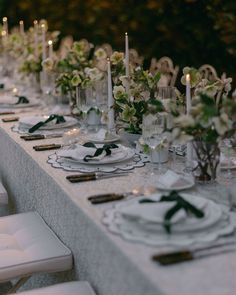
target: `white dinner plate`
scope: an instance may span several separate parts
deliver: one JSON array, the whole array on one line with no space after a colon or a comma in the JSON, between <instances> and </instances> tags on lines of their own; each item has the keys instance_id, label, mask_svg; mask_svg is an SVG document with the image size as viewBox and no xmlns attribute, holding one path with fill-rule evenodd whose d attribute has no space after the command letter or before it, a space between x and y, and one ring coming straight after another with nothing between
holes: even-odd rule
<instances>
[{"instance_id":1,"label":"white dinner plate","mask_svg":"<svg viewBox=\"0 0 236 295\"><path fill-rule=\"evenodd\" d=\"M192 232L201 231L217 223L221 219L222 213L222 208L217 204L210 200L205 199L200 197L186 194L182 194L183 197L198 208L204 211L205 216L199 219L193 216L188 216L184 218L177 218L177 222L173 222L172 229L173 233L177 233ZM129 206L133 206L133 204L138 204L138 199L129 203L117 205L117 208L115 216L115 220L116 224L126 224L132 227L132 224L142 230L155 233L155 232L160 233L166 234L162 224L158 218L155 219L154 215L148 215L147 207L143 210L147 212L142 212L135 207L133 208L135 209L132 213L132 207L129 211ZM150 210L152 209L152 205L150 202ZM139 204L140 208L142 208L143 204Z\"/></svg>"},{"instance_id":2,"label":"white dinner plate","mask_svg":"<svg viewBox=\"0 0 236 295\"><path fill-rule=\"evenodd\" d=\"M158 189L163 190L169 191L174 190L178 191L183 190L189 189L195 185L195 182L193 178L188 177L184 177L184 182L182 183L180 182L179 184L170 186L166 186L166 185L162 183L157 180L155 183L155 185Z\"/></svg>"},{"instance_id":3,"label":"white dinner plate","mask_svg":"<svg viewBox=\"0 0 236 295\"><path fill-rule=\"evenodd\" d=\"M120 150L120 152L114 154L114 156L112 156L112 153L110 156L106 156L100 160L96 160L87 162L81 159L75 159L67 157L64 157L70 159L72 162L87 165L102 165L118 163L124 161L131 159L135 154L135 152L133 149L120 145L118 145ZM60 150L57 154L58 154L58 156L62 157L60 154Z\"/></svg>"},{"instance_id":4,"label":"white dinner plate","mask_svg":"<svg viewBox=\"0 0 236 295\"><path fill-rule=\"evenodd\" d=\"M120 136L116 134L112 134L111 137L107 138L102 140L103 139L96 138L96 134L95 133L93 137L93 135L88 135L87 140L92 142L95 143L101 143L105 144L108 143L112 143L116 142L120 140Z\"/></svg>"},{"instance_id":5,"label":"white dinner plate","mask_svg":"<svg viewBox=\"0 0 236 295\"><path fill-rule=\"evenodd\" d=\"M56 119L47 123L47 124L39 128L39 130L49 130L65 128L71 127L77 124L78 124L78 122L75 118L67 116L64 116L64 120L65 118L66 122L64 122L56 124ZM32 127L41 121L44 121L48 119L50 117L48 116L28 116L20 119L19 124L21 124L25 127L30 128Z\"/></svg>"}]
</instances>

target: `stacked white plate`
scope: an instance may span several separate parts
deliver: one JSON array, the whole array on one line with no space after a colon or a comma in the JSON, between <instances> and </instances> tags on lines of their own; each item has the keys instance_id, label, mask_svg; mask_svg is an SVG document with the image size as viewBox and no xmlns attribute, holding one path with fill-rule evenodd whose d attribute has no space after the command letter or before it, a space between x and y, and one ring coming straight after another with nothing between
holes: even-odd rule
<instances>
[{"instance_id":1,"label":"stacked white plate","mask_svg":"<svg viewBox=\"0 0 236 295\"><path fill-rule=\"evenodd\" d=\"M94 148L85 147L79 144L75 144L77 145L73 145L69 148L64 149L57 152L57 155L60 157L67 158L76 163L90 165L101 165L112 164L131 159L135 154L135 151L132 149L119 144L118 143L117 148L111 149L110 148L111 153L110 155L106 155L104 151L101 156L95 158L91 158L88 162L83 159L88 155L89 155L93 156L96 151L96 148L102 148L104 144L96 144L96 147Z\"/></svg>"},{"instance_id":2,"label":"stacked white plate","mask_svg":"<svg viewBox=\"0 0 236 295\"><path fill-rule=\"evenodd\" d=\"M23 103L15 104L18 102L19 98L20 97L12 96L8 94L9 95L4 95L0 96L0 108L14 108L12 109L21 108L27 108L39 105L39 103L38 101L34 99L30 99L29 102L30 103Z\"/></svg>"},{"instance_id":3,"label":"stacked white plate","mask_svg":"<svg viewBox=\"0 0 236 295\"><path fill-rule=\"evenodd\" d=\"M60 123L56 124L56 119L53 120L49 122L43 126L38 129L40 130L50 130L66 128L71 127L79 123L78 122L75 118L73 118L68 116L64 116L65 122ZM42 121L42 122L46 121L49 117L50 116L28 116L20 118L19 123L19 128L25 129L29 129L38 123Z\"/></svg>"},{"instance_id":4,"label":"stacked white plate","mask_svg":"<svg viewBox=\"0 0 236 295\"><path fill-rule=\"evenodd\" d=\"M93 142L96 143L109 143L118 142L116 141L120 140L120 136L117 134L110 133L106 130L105 129L101 129L96 133L90 133L86 135L87 141Z\"/></svg>"},{"instance_id":5,"label":"stacked white plate","mask_svg":"<svg viewBox=\"0 0 236 295\"><path fill-rule=\"evenodd\" d=\"M227 209L209 200L200 197L187 194L181 194L182 197L198 208L204 211L204 218L197 218L192 215L187 215L183 209L176 214L171 222L171 234L167 233L163 225L165 213L176 203L172 202L142 203L138 203L143 197L134 198L127 201L118 203L106 211L103 220L111 232L118 234L130 241L142 242L149 245L164 246L168 245L181 246L187 246L195 243L210 242L223 235L229 234L233 232L236 225L236 221L235 214L231 214ZM155 194L150 197L152 200L159 201L162 194Z\"/></svg>"},{"instance_id":6,"label":"stacked white plate","mask_svg":"<svg viewBox=\"0 0 236 295\"><path fill-rule=\"evenodd\" d=\"M77 145L73 145L57 151L53 154L49 156L48 162L55 168L60 168L67 171L74 171L83 173L94 172L107 172L124 171L128 171L133 169L137 167L143 167L148 160L148 155L136 153L134 149L117 144L118 148L115 149L111 149L111 155L107 156L103 154L100 156L90 160L87 162L83 160L86 155L94 155L96 149L90 148L84 149L84 147L82 148ZM96 147L100 147L104 144L96 144Z\"/></svg>"}]
</instances>

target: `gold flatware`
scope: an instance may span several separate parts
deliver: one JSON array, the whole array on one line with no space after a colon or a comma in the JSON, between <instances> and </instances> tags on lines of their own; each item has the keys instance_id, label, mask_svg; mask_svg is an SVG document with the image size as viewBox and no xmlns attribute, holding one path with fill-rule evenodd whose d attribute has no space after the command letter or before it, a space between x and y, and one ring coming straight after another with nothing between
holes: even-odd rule
<instances>
[{"instance_id":1,"label":"gold flatware","mask_svg":"<svg viewBox=\"0 0 236 295\"><path fill-rule=\"evenodd\" d=\"M89 181L103 179L109 178L116 177L126 176L130 174L127 172L121 172L119 173L88 173L72 175L67 176L66 179L73 183Z\"/></svg>"},{"instance_id":2,"label":"gold flatware","mask_svg":"<svg viewBox=\"0 0 236 295\"><path fill-rule=\"evenodd\" d=\"M209 256L226 253L229 252L236 251L236 246L235 248L236 243L235 239L233 240L226 241L222 243L219 243L204 247L191 250L185 249L178 251L165 253L152 256L152 260L159 262L162 265L168 265L190 261L197 259L202 258Z\"/></svg>"},{"instance_id":3,"label":"gold flatware","mask_svg":"<svg viewBox=\"0 0 236 295\"><path fill-rule=\"evenodd\" d=\"M95 195L88 198L88 199L91 203L97 205L95 204L100 204L109 202L123 200L126 196L123 194L109 193L107 194Z\"/></svg>"},{"instance_id":4,"label":"gold flatware","mask_svg":"<svg viewBox=\"0 0 236 295\"><path fill-rule=\"evenodd\" d=\"M19 120L19 117L10 117L6 118L2 118L2 120L4 123L11 122L15 122Z\"/></svg>"},{"instance_id":5,"label":"gold flatware","mask_svg":"<svg viewBox=\"0 0 236 295\"><path fill-rule=\"evenodd\" d=\"M4 112L0 112L0 115L13 115L16 113L12 111L6 111Z\"/></svg>"},{"instance_id":6,"label":"gold flatware","mask_svg":"<svg viewBox=\"0 0 236 295\"><path fill-rule=\"evenodd\" d=\"M150 187L141 187L133 188L132 191L121 193L110 193L95 195L89 197L88 200L93 204L101 204L103 203L117 201L125 199L129 197L133 197L146 196L156 192L156 188L154 187L148 186ZM121 174L119 173L120 174L115 174L117 175Z\"/></svg>"},{"instance_id":7,"label":"gold flatware","mask_svg":"<svg viewBox=\"0 0 236 295\"><path fill-rule=\"evenodd\" d=\"M26 141L41 140L43 139L58 138L62 137L62 134L53 134L47 135L36 134L32 135L23 135L19 137L23 139Z\"/></svg>"},{"instance_id":8,"label":"gold flatware","mask_svg":"<svg viewBox=\"0 0 236 295\"><path fill-rule=\"evenodd\" d=\"M59 149L63 146L60 144L47 144L43 145L38 145L33 147L34 150L37 151L43 151L50 150Z\"/></svg>"}]
</instances>

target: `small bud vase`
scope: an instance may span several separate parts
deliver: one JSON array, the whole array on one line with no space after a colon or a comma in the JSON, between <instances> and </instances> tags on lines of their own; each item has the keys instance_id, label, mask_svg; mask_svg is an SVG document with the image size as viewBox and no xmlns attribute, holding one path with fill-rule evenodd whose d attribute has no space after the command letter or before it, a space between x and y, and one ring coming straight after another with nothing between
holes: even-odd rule
<instances>
[{"instance_id":1,"label":"small bud vase","mask_svg":"<svg viewBox=\"0 0 236 295\"><path fill-rule=\"evenodd\" d=\"M194 169L194 174L197 181L197 182L202 183L212 183L216 181L218 176L220 159L220 151L218 143L211 143L200 140L196 140L192 142L192 144L194 149L195 157L197 164L195 168Z\"/></svg>"}]
</instances>

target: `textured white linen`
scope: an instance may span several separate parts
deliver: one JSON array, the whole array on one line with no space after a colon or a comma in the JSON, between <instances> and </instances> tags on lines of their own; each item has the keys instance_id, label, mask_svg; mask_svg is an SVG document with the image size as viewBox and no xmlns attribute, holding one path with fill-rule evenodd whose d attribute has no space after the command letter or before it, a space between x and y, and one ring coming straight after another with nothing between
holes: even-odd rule
<instances>
[{"instance_id":1,"label":"textured white linen","mask_svg":"<svg viewBox=\"0 0 236 295\"><path fill-rule=\"evenodd\" d=\"M12 124L2 124L0 130L0 174L4 184L9 191L17 210L21 212L36 209L53 230L73 252L75 263L75 271L69 274L65 273L57 276L52 275L35 277L28 282L26 288L34 288L77 278L77 279L89 281L99 295L125 295L129 294L142 295L204 295L231 295L235 293L236 285L235 277L236 267L236 252L220 255L168 267L162 267L151 260L151 255L169 250L168 248L156 247L149 247L139 243L128 242L119 237L108 232L101 222L105 210L114 204L106 204L99 206L93 206L87 201L87 197L95 194L115 192L120 193L130 191L144 184L148 185L148 178L141 176L142 169L138 169L128 177L120 177L116 179L109 179L85 183L71 184L64 178L72 173L58 169L54 169L47 163L48 157L52 152L48 151L37 153L32 149L36 142L26 142L19 138L19 134L11 131ZM228 203L225 189L217 183L211 186L195 187L190 190L191 193L198 193L207 198L211 197L221 202ZM39 144L55 143L55 139L39 141ZM57 139L56 143L60 143L60 139ZM232 170L234 177L236 172Z\"/></svg>"}]
</instances>

